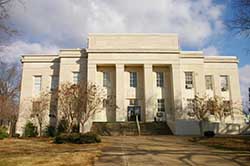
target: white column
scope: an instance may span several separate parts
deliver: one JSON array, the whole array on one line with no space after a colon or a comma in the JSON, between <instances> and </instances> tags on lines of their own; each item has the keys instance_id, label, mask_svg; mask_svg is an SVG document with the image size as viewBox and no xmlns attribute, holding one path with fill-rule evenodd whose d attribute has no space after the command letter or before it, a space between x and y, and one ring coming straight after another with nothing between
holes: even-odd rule
<instances>
[{"instance_id":1,"label":"white column","mask_svg":"<svg viewBox=\"0 0 250 166\"><path fill-rule=\"evenodd\" d=\"M145 108L145 119L143 119L147 122L154 121L154 115L153 104L156 102L151 100L154 100L153 91L153 73L152 64L144 64L144 90Z\"/></svg>"},{"instance_id":2,"label":"white column","mask_svg":"<svg viewBox=\"0 0 250 166\"><path fill-rule=\"evenodd\" d=\"M95 64L88 63L87 74L87 80L88 82L86 83L96 83L96 77L97 69L97 65ZM83 132L87 132L91 130L93 119L94 121L94 117L90 118L89 119L85 124L84 126L80 126L81 128L79 129Z\"/></svg>"},{"instance_id":3,"label":"white column","mask_svg":"<svg viewBox=\"0 0 250 166\"><path fill-rule=\"evenodd\" d=\"M116 112L116 121L126 121L126 117L127 117L126 113L126 109L124 107L125 100L124 93L125 95L124 88L124 64L116 64L116 95L116 107L117 105Z\"/></svg>"},{"instance_id":4,"label":"white column","mask_svg":"<svg viewBox=\"0 0 250 166\"><path fill-rule=\"evenodd\" d=\"M174 120L179 118L179 115L181 115L183 110L182 109L182 86L181 82L184 81L181 79L181 75L180 66L179 64L172 64L172 84L173 100L173 108L170 110L172 111L170 115L172 117L168 117L168 119Z\"/></svg>"},{"instance_id":5,"label":"white column","mask_svg":"<svg viewBox=\"0 0 250 166\"><path fill-rule=\"evenodd\" d=\"M97 65L95 64L90 64L92 63L88 64L87 75L87 79L89 83L96 83L96 79Z\"/></svg>"}]
</instances>

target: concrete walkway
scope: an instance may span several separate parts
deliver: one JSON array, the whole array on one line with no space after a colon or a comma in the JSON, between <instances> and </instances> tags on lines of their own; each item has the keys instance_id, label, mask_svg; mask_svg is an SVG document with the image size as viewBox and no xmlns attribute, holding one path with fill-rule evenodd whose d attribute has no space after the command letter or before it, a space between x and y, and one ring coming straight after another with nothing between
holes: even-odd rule
<instances>
[{"instance_id":1,"label":"concrete walkway","mask_svg":"<svg viewBox=\"0 0 250 166\"><path fill-rule=\"evenodd\" d=\"M103 137L103 142L107 145L102 149L102 153L100 157L95 161L95 166L171 166L178 165L183 166L185 165L192 166L250 166L250 152L240 152L220 150L215 149L200 145L194 144L188 141L188 137L165 136L122 136L120 137Z\"/></svg>"}]
</instances>

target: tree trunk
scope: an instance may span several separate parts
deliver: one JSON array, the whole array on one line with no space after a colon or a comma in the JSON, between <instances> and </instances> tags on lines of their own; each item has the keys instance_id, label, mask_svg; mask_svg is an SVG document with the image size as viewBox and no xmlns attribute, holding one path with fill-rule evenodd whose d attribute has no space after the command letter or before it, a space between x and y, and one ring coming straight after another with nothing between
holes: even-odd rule
<instances>
[{"instance_id":1,"label":"tree trunk","mask_svg":"<svg viewBox=\"0 0 250 166\"><path fill-rule=\"evenodd\" d=\"M200 120L199 123L200 135L203 136L203 126L202 122L204 121Z\"/></svg>"},{"instance_id":2,"label":"tree trunk","mask_svg":"<svg viewBox=\"0 0 250 166\"><path fill-rule=\"evenodd\" d=\"M13 120L10 122L10 126L9 135L11 137L13 137L16 131L15 132L16 126L16 122L17 121Z\"/></svg>"},{"instance_id":3,"label":"tree trunk","mask_svg":"<svg viewBox=\"0 0 250 166\"><path fill-rule=\"evenodd\" d=\"M43 136L42 135L42 123L39 123L39 137Z\"/></svg>"}]
</instances>

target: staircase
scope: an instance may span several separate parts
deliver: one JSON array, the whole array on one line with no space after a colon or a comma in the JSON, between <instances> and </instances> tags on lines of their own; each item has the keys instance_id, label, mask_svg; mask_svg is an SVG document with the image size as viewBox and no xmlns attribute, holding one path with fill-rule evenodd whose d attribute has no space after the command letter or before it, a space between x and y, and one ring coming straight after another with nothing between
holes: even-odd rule
<instances>
[{"instance_id":1,"label":"staircase","mask_svg":"<svg viewBox=\"0 0 250 166\"><path fill-rule=\"evenodd\" d=\"M93 122L93 124L91 130L92 131L98 133L99 135L106 136L120 136L118 135L127 136L131 136L138 135L138 129L136 123L137 122ZM140 125L141 135L172 135L172 133L166 122L140 122Z\"/></svg>"}]
</instances>

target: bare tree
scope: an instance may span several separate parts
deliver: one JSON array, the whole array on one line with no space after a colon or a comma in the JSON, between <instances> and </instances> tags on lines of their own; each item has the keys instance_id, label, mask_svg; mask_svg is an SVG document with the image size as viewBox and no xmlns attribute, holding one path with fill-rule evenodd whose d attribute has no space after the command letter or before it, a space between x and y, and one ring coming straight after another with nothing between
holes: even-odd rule
<instances>
[{"instance_id":1,"label":"bare tree","mask_svg":"<svg viewBox=\"0 0 250 166\"><path fill-rule=\"evenodd\" d=\"M233 119L233 105L231 101L224 101L222 97L216 96L214 98L210 98L206 101L208 110L210 114L214 115L216 119L220 120L220 122L224 122L225 118L229 116L232 116Z\"/></svg>"},{"instance_id":2,"label":"bare tree","mask_svg":"<svg viewBox=\"0 0 250 166\"><path fill-rule=\"evenodd\" d=\"M232 1L233 14L233 18L230 20L228 25L230 29L236 32L236 33L248 38L250 37L250 0L236 0Z\"/></svg>"},{"instance_id":3,"label":"bare tree","mask_svg":"<svg viewBox=\"0 0 250 166\"><path fill-rule=\"evenodd\" d=\"M17 33L16 29L12 28L9 23L9 11L12 5L18 2L19 3L22 1L20 0L0 0L0 39L1 37L0 42L1 43L5 40L14 35Z\"/></svg>"},{"instance_id":4,"label":"bare tree","mask_svg":"<svg viewBox=\"0 0 250 166\"><path fill-rule=\"evenodd\" d=\"M10 132L9 130L10 135L13 135L15 130L15 125L17 120L18 114L18 108L20 89L20 74L15 64L8 64L1 62L0 63L0 125L5 125L10 126Z\"/></svg>"},{"instance_id":5,"label":"bare tree","mask_svg":"<svg viewBox=\"0 0 250 166\"><path fill-rule=\"evenodd\" d=\"M66 120L68 124L68 128L67 132L72 132L74 125L78 125L85 126L86 122L91 119L94 115L102 109L104 104L105 105L110 107L114 107L115 105L113 96L107 96L107 94L103 88L93 83L89 83L81 82L78 84L64 83L59 87L58 96L58 109L62 119Z\"/></svg>"},{"instance_id":6,"label":"bare tree","mask_svg":"<svg viewBox=\"0 0 250 166\"><path fill-rule=\"evenodd\" d=\"M190 112L188 112L188 115L191 117L195 117L199 122L199 124L200 134L203 135L203 127L202 123L208 121L209 121L209 116L211 115L215 115L213 116L221 121L219 122L224 122L225 118L228 116L233 115L233 109L231 103L232 102L227 103L222 100L224 99L218 96L214 96L213 98L208 98L207 96L201 97L197 95L196 95L192 101L192 108Z\"/></svg>"},{"instance_id":7,"label":"bare tree","mask_svg":"<svg viewBox=\"0 0 250 166\"><path fill-rule=\"evenodd\" d=\"M37 119L36 120L39 126L39 136L42 136L42 132L44 121L45 123L46 115L48 115L49 103L50 100L49 97L50 96L49 93L45 92L41 92L39 96L32 99L32 103L31 116L30 114L31 118Z\"/></svg>"}]
</instances>

